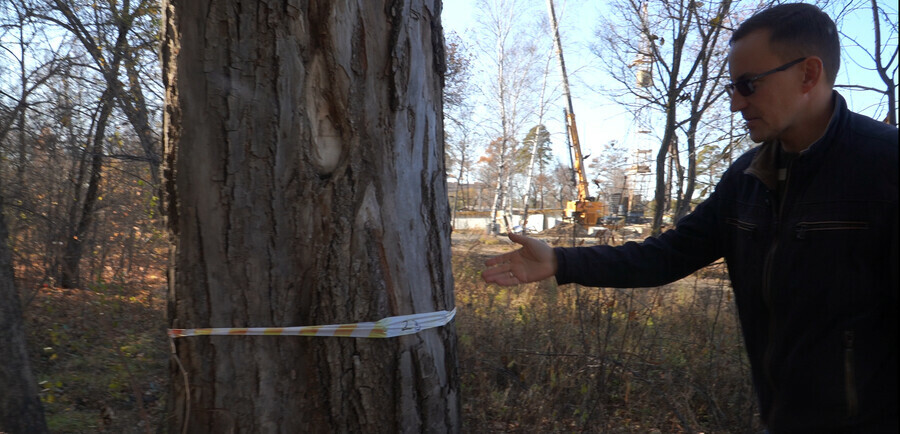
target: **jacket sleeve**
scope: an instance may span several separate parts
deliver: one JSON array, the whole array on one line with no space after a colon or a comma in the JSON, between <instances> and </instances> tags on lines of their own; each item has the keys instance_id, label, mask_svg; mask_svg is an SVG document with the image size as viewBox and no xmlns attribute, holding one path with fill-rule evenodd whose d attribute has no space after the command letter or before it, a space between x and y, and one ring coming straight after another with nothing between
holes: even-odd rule
<instances>
[{"instance_id":1,"label":"jacket sleeve","mask_svg":"<svg viewBox=\"0 0 900 434\"><path fill-rule=\"evenodd\" d=\"M557 284L576 283L588 286L617 287L622 288L659 286L680 279L709 264L722 256L719 239L719 192L716 191L690 214L679 220L675 228L655 237L651 237L640 243L631 242L615 247L605 245L554 249L558 263Z\"/></svg>"}]
</instances>

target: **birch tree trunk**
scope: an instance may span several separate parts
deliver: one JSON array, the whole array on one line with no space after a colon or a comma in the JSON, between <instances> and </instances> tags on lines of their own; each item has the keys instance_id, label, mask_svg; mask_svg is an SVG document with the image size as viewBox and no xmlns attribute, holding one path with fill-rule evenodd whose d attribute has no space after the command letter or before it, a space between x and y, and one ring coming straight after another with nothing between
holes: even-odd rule
<instances>
[{"instance_id":1,"label":"birch tree trunk","mask_svg":"<svg viewBox=\"0 0 900 434\"><path fill-rule=\"evenodd\" d=\"M317 325L374 321L387 316L453 309L454 300L450 262L450 218L444 170L441 95L444 60L439 0L384 1L170 0L165 5L163 58L166 105L164 124L164 196L172 245L169 278L168 322L172 328ZM459 432L460 419L455 327L450 325L399 338L377 339L252 336L190 337L173 341L169 432Z\"/></svg>"}]
</instances>

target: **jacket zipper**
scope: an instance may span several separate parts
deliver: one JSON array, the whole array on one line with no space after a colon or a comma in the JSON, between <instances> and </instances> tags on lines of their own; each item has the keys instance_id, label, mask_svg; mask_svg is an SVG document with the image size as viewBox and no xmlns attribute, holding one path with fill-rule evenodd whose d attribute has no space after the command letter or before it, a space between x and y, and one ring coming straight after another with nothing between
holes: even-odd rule
<instances>
[{"instance_id":1,"label":"jacket zipper","mask_svg":"<svg viewBox=\"0 0 900 434\"><path fill-rule=\"evenodd\" d=\"M730 224L741 230L753 233L756 229L757 225L737 219L731 218L726 219L726 223Z\"/></svg>"},{"instance_id":2,"label":"jacket zipper","mask_svg":"<svg viewBox=\"0 0 900 434\"><path fill-rule=\"evenodd\" d=\"M778 245L778 238L777 234L779 225L779 220L778 211L773 206L773 213L775 217L772 242L764 260L763 271L764 275L762 293L763 300L769 315L768 322L768 334L767 343L763 355L763 364L762 368L764 377L771 391L772 401L772 407L774 407L774 401L777 388L771 370L774 343L777 325L775 316L772 289L773 269L773 264ZM769 415L772 416L772 408L769 408Z\"/></svg>"},{"instance_id":3,"label":"jacket zipper","mask_svg":"<svg viewBox=\"0 0 900 434\"><path fill-rule=\"evenodd\" d=\"M796 225L796 234L798 239L804 239L808 236L809 232L822 231L851 230L864 230L869 228L868 222L862 221L824 221L820 222L801 222Z\"/></svg>"},{"instance_id":4,"label":"jacket zipper","mask_svg":"<svg viewBox=\"0 0 900 434\"><path fill-rule=\"evenodd\" d=\"M856 389L854 362L854 335L853 331L845 331L843 336L844 344L844 360L845 382L845 389L848 417L855 417L858 413L858 397Z\"/></svg>"},{"instance_id":5,"label":"jacket zipper","mask_svg":"<svg viewBox=\"0 0 900 434\"><path fill-rule=\"evenodd\" d=\"M776 192L768 191L770 201L777 200L777 206L772 205L773 219L772 241L764 261L763 271L764 277L762 295L769 314L768 335L767 345L764 351L762 368L764 377L771 391L771 406L768 410L769 416L772 417L777 395L777 388L772 373L772 359L774 351L774 344L776 337L777 325L773 295L773 264L778 247L779 233L790 180L791 167L794 161L790 161L786 169L785 184L780 198Z\"/></svg>"}]
</instances>

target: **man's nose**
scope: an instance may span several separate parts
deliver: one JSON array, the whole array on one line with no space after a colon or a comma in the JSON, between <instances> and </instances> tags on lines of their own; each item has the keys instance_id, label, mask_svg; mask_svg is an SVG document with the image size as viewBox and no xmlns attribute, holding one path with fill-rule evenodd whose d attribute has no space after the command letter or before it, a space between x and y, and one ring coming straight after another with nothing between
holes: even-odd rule
<instances>
[{"instance_id":1,"label":"man's nose","mask_svg":"<svg viewBox=\"0 0 900 434\"><path fill-rule=\"evenodd\" d=\"M730 108L731 112L735 112L739 111L743 109L747 106L747 102L745 97L735 90L735 91L731 93L730 97L731 99L730 104Z\"/></svg>"}]
</instances>

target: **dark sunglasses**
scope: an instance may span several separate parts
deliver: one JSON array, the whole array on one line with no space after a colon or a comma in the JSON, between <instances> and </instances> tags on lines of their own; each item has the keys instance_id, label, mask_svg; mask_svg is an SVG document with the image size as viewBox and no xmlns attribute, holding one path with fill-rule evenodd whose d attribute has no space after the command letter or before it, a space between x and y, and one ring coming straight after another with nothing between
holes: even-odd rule
<instances>
[{"instance_id":1,"label":"dark sunglasses","mask_svg":"<svg viewBox=\"0 0 900 434\"><path fill-rule=\"evenodd\" d=\"M787 63L781 66L766 72L762 73L750 78L741 79L736 82L730 83L725 85L726 92L731 96L733 96L735 89L740 94L745 97L752 95L755 91L754 82L764 77L777 72L783 71L807 59L807 57L802 57Z\"/></svg>"}]
</instances>

